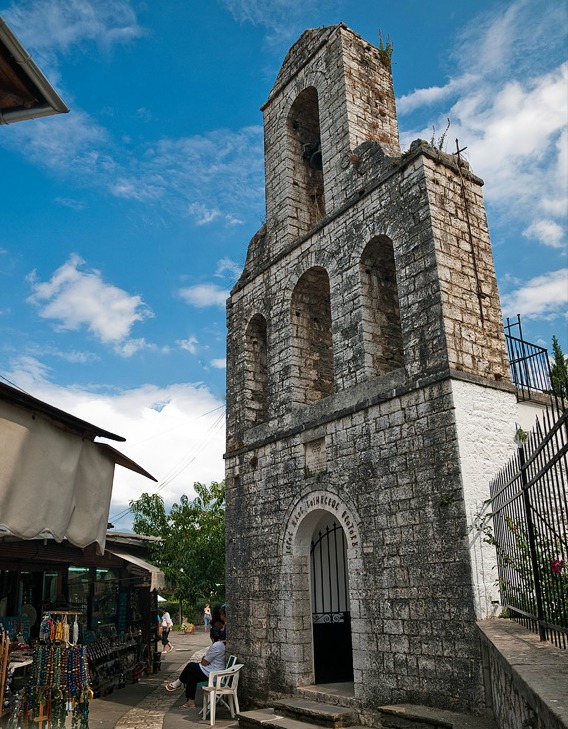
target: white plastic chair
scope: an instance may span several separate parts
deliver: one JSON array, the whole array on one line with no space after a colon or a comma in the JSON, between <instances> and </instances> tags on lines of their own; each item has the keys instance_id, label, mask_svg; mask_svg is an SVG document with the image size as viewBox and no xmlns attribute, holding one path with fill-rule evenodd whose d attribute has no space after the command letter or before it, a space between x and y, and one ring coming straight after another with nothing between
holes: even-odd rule
<instances>
[{"instance_id":1,"label":"white plastic chair","mask_svg":"<svg viewBox=\"0 0 568 729\"><path fill-rule=\"evenodd\" d=\"M232 668L238 661L237 655L232 654L228 657L226 665L226 669ZM201 687L203 690L206 686L211 685L211 673L209 676L209 682L207 681L200 682L197 684L197 688ZM204 698L202 707L199 713L205 720L204 712L204 708L205 700ZM230 709L229 705L223 699L217 699L221 702L229 709Z\"/></svg>"},{"instance_id":2,"label":"white plastic chair","mask_svg":"<svg viewBox=\"0 0 568 729\"><path fill-rule=\"evenodd\" d=\"M237 692L240 671L245 664L236 664L229 668L223 671L215 672L211 672L209 676L209 682L207 686L203 688L203 720L207 720L208 710L210 714L210 725L215 726L216 704L221 701L229 708L232 718L239 713L239 706Z\"/></svg>"}]
</instances>

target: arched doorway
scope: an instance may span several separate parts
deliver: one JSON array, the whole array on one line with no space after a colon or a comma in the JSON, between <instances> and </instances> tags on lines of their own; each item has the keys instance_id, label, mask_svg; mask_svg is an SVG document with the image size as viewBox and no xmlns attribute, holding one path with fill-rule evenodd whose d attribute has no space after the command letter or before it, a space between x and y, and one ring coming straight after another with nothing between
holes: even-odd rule
<instances>
[{"instance_id":1,"label":"arched doorway","mask_svg":"<svg viewBox=\"0 0 568 729\"><path fill-rule=\"evenodd\" d=\"M331 514L326 514L320 521L313 532L310 551L310 573L313 643L314 678L316 684L347 682L353 682L353 668L347 551L345 532Z\"/></svg>"}]
</instances>

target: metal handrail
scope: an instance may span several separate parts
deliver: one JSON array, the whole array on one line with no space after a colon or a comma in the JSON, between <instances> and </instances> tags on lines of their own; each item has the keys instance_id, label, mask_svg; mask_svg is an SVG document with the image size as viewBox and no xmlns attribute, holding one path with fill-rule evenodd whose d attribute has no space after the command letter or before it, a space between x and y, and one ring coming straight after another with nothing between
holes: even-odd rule
<instances>
[{"instance_id":1,"label":"metal handrail","mask_svg":"<svg viewBox=\"0 0 568 729\"><path fill-rule=\"evenodd\" d=\"M519 399L524 400L531 399L532 393L547 394L553 394L550 362L547 349L538 345L527 342L523 336L520 318L518 315L516 321L512 321L507 317L504 328L513 384L517 387ZM518 337L512 333L516 327L518 331Z\"/></svg>"}]
</instances>

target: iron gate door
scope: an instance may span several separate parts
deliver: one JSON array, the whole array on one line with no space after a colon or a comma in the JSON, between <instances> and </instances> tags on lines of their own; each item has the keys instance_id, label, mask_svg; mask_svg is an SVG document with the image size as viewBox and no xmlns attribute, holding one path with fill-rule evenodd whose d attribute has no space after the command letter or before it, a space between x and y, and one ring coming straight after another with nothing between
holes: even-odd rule
<instances>
[{"instance_id":1,"label":"iron gate door","mask_svg":"<svg viewBox=\"0 0 568 729\"><path fill-rule=\"evenodd\" d=\"M345 539L342 527L334 523L332 527L328 527L313 540L311 546L311 572L314 669L316 683L353 682L353 672L351 630L348 593L348 578Z\"/></svg>"}]
</instances>

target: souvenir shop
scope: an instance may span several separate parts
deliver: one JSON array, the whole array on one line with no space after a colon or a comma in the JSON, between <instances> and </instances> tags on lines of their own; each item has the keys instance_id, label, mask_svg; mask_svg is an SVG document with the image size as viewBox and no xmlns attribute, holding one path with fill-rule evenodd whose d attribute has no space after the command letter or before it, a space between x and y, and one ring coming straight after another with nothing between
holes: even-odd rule
<instances>
[{"instance_id":1,"label":"souvenir shop","mask_svg":"<svg viewBox=\"0 0 568 729\"><path fill-rule=\"evenodd\" d=\"M157 620L157 591L164 587L163 572L144 560L147 537L109 534L103 555L98 555L94 544L82 550L66 542L58 543L53 540L20 540L9 537L0 538L0 700L3 714L10 714L9 726L20 727L33 720L32 726L63 727L67 715L73 715L73 728L84 729L88 726L89 699L109 693L139 679L143 674L159 671Z\"/></svg>"},{"instance_id":2,"label":"souvenir shop","mask_svg":"<svg viewBox=\"0 0 568 729\"><path fill-rule=\"evenodd\" d=\"M61 410L14 387L0 382L0 617L0 714L10 713L9 726L14 729L30 725L43 729L63 729L65 718L71 711L73 729L87 729L89 698L107 693L155 668L157 651L157 591L162 585L163 574L143 559L148 546L143 537L108 533L108 520L116 465L155 481L154 477L108 443L99 440L124 441L122 437Z\"/></svg>"}]
</instances>

